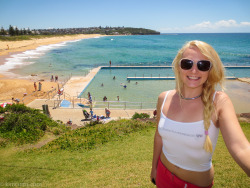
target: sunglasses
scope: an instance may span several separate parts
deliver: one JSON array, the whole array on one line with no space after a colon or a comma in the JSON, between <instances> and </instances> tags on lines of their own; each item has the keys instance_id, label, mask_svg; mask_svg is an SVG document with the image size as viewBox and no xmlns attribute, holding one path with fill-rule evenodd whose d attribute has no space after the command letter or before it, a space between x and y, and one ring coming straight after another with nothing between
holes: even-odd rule
<instances>
[{"instance_id":1,"label":"sunglasses","mask_svg":"<svg viewBox=\"0 0 250 188\"><path fill-rule=\"evenodd\" d=\"M209 71L211 69L212 65L212 63L210 61L206 60L201 60L197 62L197 66L198 70L203 71ZM181 59L180 62L180 67L184 70L189 70L193 67L194 63L192 60L186 59Z\"/></svg>"}]
</instances>

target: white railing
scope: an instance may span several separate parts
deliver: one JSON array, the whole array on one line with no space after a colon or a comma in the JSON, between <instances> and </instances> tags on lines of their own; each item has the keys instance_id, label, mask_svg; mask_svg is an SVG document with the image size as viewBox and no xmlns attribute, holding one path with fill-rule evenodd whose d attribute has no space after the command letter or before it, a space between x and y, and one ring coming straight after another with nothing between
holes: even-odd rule
<instances>
[{"instance_id":1,"label":"white railing","mask_svg":"<svg viewBox=\"0 0 250 188\"><path fill-rule=\"evenodd\" d=\"M93 100L92 104L92 108L99 109L103 108L114 109L155 109L156 105L156 103L152 102L140 102L120 101L97 101ZM83 104L87 107L85 108L90 108L90 105L87 99L86 98L70 97L66 97L66 95L64 95L59 98L55 99L51 99L54 101L54 108L61 108L59 107L66 108L83 108L77 104L81 103L79 104Z\"/></svg>"},{"instance_id":2,"label":"white railing","mask_svg":"<svg viewBox=\"0 0 250 188\"><path fill-rule=\"evenodd\" d=\"M155 109L156 105L156 103L152 102L138 102L120 101L93 101L93 108L97 108L96 109L100 108L117 109ZM76 104L75 104L70 105L74 108L78 108L79 106ZM76 100L74 100L74 102L78 101ZM82 100L83 102L83 99ZM78 103L80 102L77 102Z\"/></svg>"}]
</instances>

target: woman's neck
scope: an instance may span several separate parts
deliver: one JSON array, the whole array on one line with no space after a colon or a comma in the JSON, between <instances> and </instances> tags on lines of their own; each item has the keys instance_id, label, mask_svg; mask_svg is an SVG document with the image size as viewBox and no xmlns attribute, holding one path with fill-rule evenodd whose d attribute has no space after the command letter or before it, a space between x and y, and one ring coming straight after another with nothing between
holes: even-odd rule
<instances>
[{"instance_id":1,"label":"woman's neck","mask_svg":"<svg viewBox=\"0 0 250 188\"><path fill-rule=\"evenodd\" d=\"M200 97L202 93L202 89L198 89L198 88L196 89L183 89L180 93L181 98L183 99L190 100L195 99Z\"/></svg>"}]
</instances>

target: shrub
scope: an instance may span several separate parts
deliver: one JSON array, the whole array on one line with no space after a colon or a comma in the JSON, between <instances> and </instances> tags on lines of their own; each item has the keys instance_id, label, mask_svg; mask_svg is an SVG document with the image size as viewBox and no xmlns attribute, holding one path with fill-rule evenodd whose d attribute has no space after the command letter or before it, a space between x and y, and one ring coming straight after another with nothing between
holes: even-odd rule
<instances>
[{"instance_id":1,"label":"shrub","mask_svg":"<svg viewBox=\"0 0 250 188\"><path fill-rule=\"evenodd\" d=\"M27 143L34 142L38 140L44 135L46 130L48 130L52 132L56 135L60 134L61 133L68 129L63 125L59 123L54 121L46 115L40 112L39 110L30 108L22 104L14 104L10 106L6 106L5 111L8 112L4 114L4 120L0 122L0 137L7 139L18 144L22 144ZM51 128L56 127L62 131L56 130L58 131L56 131Z\"/></svg>"},{"instance_id":2,"label":"shrub","mask_svg":"<svg viewBox=\"0 0 250 188\"><path fill-rule=\"evenodd\" d=\"M0 106L0 113L4 113L6 111L5 108L4 108Z\"/></svg>"},{"instance_id":3,"label":"shrub","mask_svg":"<svg viewBox=\"0 0 250 188\"><path fill-rule=\"evenodd\" d=\"M10 105L6 105L5 110L6 111L16 113L24 113L26 112L35 113L39 112L39 110L30 108L31 107L28 107L23 104L14 104Z\"/></svg>"},{"instance_id":4,"label":"shrub","mask_svg":"<svg viewBox=\"0 0 250 188\"><path fill-rule=\"evenodd\" d=\"M61 134L62 132L62 130L56 127L53 127L51 131L52 131L55 136L56 134L56 136Z\"/></svg>"},{"instance_id":5,"label":"shrub","mask_svg":"<svg viewBox=\"0 0 250 188\"><path fill-rule=\"evenodd\" d=\"M137 118L141 119L145 119L150 117L150 115L146 113L140 113L140 114L136 112L135 113L132 117L132 119L137 119Z\"/></svg>"}]
</instances>

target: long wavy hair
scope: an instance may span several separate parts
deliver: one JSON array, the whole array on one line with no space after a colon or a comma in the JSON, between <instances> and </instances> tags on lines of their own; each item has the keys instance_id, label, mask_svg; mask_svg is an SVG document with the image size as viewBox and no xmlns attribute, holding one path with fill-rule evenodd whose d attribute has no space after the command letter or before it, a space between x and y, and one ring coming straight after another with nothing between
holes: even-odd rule
<instances>
[{"instance_id":1,"label":"long wavy hair","mask_svg":"<svg viewBox=\"0 0 250 188\"><path fill-rule=\"evenodd\" d=\"M212 46L204 42L195 40L196 41L191 41L186 43L179 51L172 63L176 78L176 89L179 96L182 92L183 88L183 83L182 79L181 79L179 62L182 58L184 51L189 48L196 47L198 48L201 53L202 54L212 63L212 67L209 72L208 78L204 84L203 85L203 89L201 97L204 107L203 115L205 132L209 130L212 115L215 110L214 104L213 101L213 93L214 95L216 85L219 84L223 89L224 75L224 67L221 61L219 56ZM212 150L213 150L211 141L209 137L206 133L206 137L204 145L204 149L208 152L212 152Z\"/></svg>"}]
</instances>

